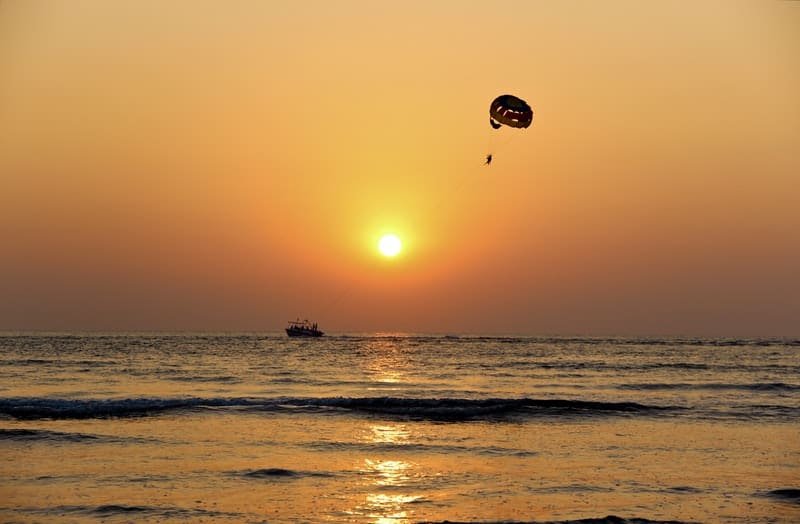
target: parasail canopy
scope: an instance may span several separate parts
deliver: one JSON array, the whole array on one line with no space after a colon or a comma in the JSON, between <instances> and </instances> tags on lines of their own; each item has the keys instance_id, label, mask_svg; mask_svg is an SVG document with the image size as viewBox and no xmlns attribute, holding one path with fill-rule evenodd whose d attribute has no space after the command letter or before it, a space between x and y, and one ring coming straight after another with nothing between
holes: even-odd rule
<instances>
[{"instance_id":1,"label":"parasail canopy","mask_svg":"<svg viewBox=\"0 0 800 524\"><path fill-rule=\"evenodd\" d=\"M504 125L516 128L525 128L529 127L533 119L533 111L529 105L523 100L512 95L501 95L492 102L490 108L490 123L493 128L497 129Z\"/></svg>"}]
</instances>

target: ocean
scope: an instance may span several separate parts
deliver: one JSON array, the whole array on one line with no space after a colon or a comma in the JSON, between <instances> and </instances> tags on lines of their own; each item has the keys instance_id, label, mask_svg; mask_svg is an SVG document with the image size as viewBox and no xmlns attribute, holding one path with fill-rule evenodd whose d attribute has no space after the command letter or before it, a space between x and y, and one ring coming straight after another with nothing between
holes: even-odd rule
<instances>
[{"instance_id":1,"label":"ocean","mask_svg":"<svg viewBox=\"0 0 800 524\"><path fill-rule=\"evenodd\" d=\"M9 333L0 334L0 522L216 522L273 523L564 522L607 523L697 522L718 523L800 522L800 339L494 337L399 334L353 334L312 339L291 339L282 334L106 333L69 334Z\"/></svg>"}]
</instances>

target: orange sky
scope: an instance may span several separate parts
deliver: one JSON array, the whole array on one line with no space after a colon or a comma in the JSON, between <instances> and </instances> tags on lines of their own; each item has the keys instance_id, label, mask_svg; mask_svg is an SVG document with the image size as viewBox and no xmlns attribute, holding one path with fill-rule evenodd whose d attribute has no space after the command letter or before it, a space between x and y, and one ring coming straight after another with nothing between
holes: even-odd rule
<instances>
[{"instance_id":1,"label":"orange sky","mask_svg":"<svg viewBox=\"0 0 800 524\"><path fill-rule=\"evenodd\" d=\"M199 330L278 330L291 318L307 315L329 331L387 331L573 334L799 335L800 323L800 2L397 2L23 1L5 0L0 11L0 329ZM491 132L487 108L494 97L508 92L528 100L537 116L528 130ZM380 234L396 232L405 250L393 260L381 257L376 246ZM493 165L481 165L491 149Z\"/></svg>"}]
</instances>

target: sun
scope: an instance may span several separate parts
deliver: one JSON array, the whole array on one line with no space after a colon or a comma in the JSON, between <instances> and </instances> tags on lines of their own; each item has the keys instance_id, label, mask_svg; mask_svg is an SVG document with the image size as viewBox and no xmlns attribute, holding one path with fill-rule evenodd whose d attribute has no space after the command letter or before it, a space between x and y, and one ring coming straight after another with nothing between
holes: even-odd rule
<instances>
[{"instance_id":1,"label":"sun","mask_svg":"<svg viewBox=\"0 0 800 524\"><path fill-rule=\"evenodd\" d=\"M380 238L378 245L379 251L385 256L390 257L394 257L400 252L402 245L399 237L393 234L386 234Z\"/></svg>"}]
</instances>

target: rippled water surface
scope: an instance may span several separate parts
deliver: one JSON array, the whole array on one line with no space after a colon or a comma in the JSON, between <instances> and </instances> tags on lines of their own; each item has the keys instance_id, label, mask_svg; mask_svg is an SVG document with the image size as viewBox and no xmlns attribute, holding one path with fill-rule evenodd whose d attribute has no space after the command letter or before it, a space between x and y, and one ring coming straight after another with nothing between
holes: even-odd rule
<instances>
[{"instance_id":1,"label":"rippled water surface","mask_svg":"<svg viewBox=\"0 0 800 524\"><path fill-rule=\"evenodd\" d=\"M7 522L486 522L568 522L594 518L598 522L800 522L800 341L783 339L610 339L388 335L353 335L301 341L274 334L6 334L0 336L0 521Z\"/></svg>"}]
</instances>

